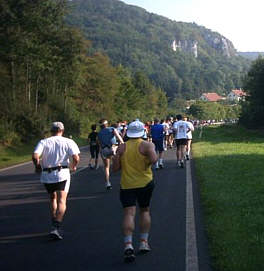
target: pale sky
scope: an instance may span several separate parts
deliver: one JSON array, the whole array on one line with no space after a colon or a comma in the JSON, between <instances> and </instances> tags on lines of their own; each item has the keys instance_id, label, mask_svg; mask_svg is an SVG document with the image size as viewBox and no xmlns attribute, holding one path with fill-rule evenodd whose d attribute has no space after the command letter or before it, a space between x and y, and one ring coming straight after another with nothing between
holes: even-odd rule
<instances>
[{"instance_id":1,"label":"pale sky","mask_svg":"<svg viewBox=\"0 0 264 271\"><path fill-rule=\"evenodd\" d=\"M120 0L126 3L144 8L149 12L155 13L176 21L189 22L194 22L205 27L221 34L230 40L238 51L264 52L264 36L263 32L264 20L264 0Z\"/></svg>"}]
</instances>

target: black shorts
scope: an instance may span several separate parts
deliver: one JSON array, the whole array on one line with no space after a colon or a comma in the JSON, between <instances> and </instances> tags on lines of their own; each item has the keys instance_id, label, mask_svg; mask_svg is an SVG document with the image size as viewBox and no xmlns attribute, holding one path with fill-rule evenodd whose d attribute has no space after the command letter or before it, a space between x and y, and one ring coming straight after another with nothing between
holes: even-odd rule
<instances>
[{"instance_id":1,"label":"black shorts","mask_svg":"<svg viewBox=\"0 0 264 271\"><path fill-rule=\"evenodd\" d=\"M145 208L149 207L152 195L155 185L154 186L154 181L149 182L146 186L142 188L126 189L120 189L120 200L122 204L123 208L134 206L136 206L136 204L137 202L140 208Z\"/></svg>"},{"instance_id":2,"label":"black shorts","mask_svg":"<svg viewBox=\"0 0 264 271\"><path fill-rule=\"evenodd\" d=\"M93 146L90 146L90 150L91 156L94 160L94 158L98 159L99 151L99 146L97 145Z\"/></svg>"},{"instance_id":3,"label":"black shorts","mask_svg":"<svg viewBox=\"0 0 264 271\"><path fill-rule=\"evenodd\" d=\"M176 139L176 146L185 145L187 145L187 139L185 138L181 138L183 139Z\"/></svg>"},{"instance_id":4,"label":"black shorts","mask_svg":"<svg viewBox=\"0 0 264 271\"><path fill-rule=\"evenodd\" d=\"M158 139L160 140L152 140L153 144L154 142L156 152L163 152L164 150L164 145L163 147L164 140L162 139Z\"/></svg>"},{"instance_id":5,"label":"black shorts","mask_svg":"<svg viewBox=\"0 0 264 271\"><path fill-rule=\"evenodd\" d=\"M44 183L44 185L48 193L52 193L56 191L65 191L66 189L68 190L67 186L69 185L66 186L67 182L67 180L64 181L55 183Z\"/></svg>"}]
</instances>

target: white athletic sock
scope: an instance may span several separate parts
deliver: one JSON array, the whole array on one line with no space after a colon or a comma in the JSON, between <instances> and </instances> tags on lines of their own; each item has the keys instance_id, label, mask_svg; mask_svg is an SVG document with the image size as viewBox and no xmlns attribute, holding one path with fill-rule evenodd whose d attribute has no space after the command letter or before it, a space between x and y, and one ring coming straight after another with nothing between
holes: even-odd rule
<instances>
[{"instance_id":1,"label":"white athletic sock","mask_svg":"<svg viewBox=\"0 0 264 271\"><path fill-rule=\"evenodd\" d=\"M143 241L148 241L148 239L149 233L141 233L140 236L140 240L142 241L145 240Z\"/></svg>"},{"instance_id":2,"label":"white athletic sock","mask_svg":"<svg viewBox=\"0 0 264 271\"><path fill-rule=\"evenodd\" d=\"M129 235L124 237L124 241L125 249L129 248L133 249L132 242L132 235Z\"/></svg>"}]
</instances>

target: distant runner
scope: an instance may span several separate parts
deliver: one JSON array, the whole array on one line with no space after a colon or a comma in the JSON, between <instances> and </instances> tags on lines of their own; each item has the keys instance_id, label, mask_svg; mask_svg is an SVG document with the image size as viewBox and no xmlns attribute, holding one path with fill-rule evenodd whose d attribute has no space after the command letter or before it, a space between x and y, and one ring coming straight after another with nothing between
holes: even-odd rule
<instances>
[{"instance_id":1,"label":"distant runner","mask_svg":"<svg viewBox=\"0 0 264 271\"><path fill-rule=\"evenodd\" d=\"M110 169L111 159L114 154L115 154L117 146L117 138L122 145L124 142L118 131L114 128L112 127L108 127L108 121L105 119L101 119L100 124L101 130L98 135L101 151L101 155L104 165L105 176L106 188L108 190L112 189L112 186L110 180Z\"/></svg>"},{"instance_id":2,"label":"distant runner","mask_svg":"<svg viewBox=\"0 0 264 271\"><path fill-rule=\"evenodd\" d=\"M173 128L175 132L176 145L177 147L176 153L178 166L183 168L184 166L184 162L185 148L187 144L187 134L191 129L191 127L189 123L185 121L182 120L182 115L178 114L176 117L178 121L174 123Z\"/></svg>"},{"instance_id":3,"label":"distant runner","mask_svg":"<svg viewBox=\"0 0 264 271\"><path fill-rule=\"evenodd\" d=\"M157 119L154 120L154 125L151 126L151 132L152 142L154 143L156 152L158 153L159 157L158 161L156 162L155 169L163 168L164 166L163 161L164 143L164 137L165 129L163 125L159 123L159 120Z\"/></svg>"},{"instance_id":4,"label":"distant runner","mask_svg":"<svg viewBox=\"0 0 264 271\"><path fill-rule=\"evenodd\" d=\"M88 165L90 169L98 169L99 165L98 163L99 147L98 134L96 131L96 124L93 124L91 127L92 131L88 136L89 143L90 147L90 154L91 156L89 160Z\"/></svg>"},{"instance_id":5,"label":"distant runner","mask_svg":"<svg viewBox=\"0 0 264 271\"><path fill-rule=\"evenodd\" d=\"M184 121L187 121L190 126L190 130L187 134L187 138L186 153L186 160L189 160L190 158L191 145L192 141L192 132L194 131L194 127L192 123L191 121L190 123L189 117L184 117Z\"/></svg>"}]
</instances>

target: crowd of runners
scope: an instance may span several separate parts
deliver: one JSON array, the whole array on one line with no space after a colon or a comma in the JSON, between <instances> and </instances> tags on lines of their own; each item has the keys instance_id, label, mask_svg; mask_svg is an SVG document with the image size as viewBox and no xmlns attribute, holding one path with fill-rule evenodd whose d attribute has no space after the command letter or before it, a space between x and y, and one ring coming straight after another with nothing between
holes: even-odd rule
<instances>
[{"instance_id":1,"label":"crowd of runners","mask_svg":"<svg viewBox=\"0 0 264 271\"><path fill-rule=\"evenodd\" d=\"M154 167L156 170L164 168L163 154L169 149L176 149L176 165L184 169L184 161L190 159L190 154L192 138L192 133L194 130L194 124L187 116L178 115L175 117L170 117L160 120L156 118L152 121L148 121L144 123L144 133L141 139L154 143L156 152L157 152L159 158ZM119 144L128 140L127 133L128 121L120 121L115 123L109 124L107 120L104 119L99 122L99 130L96 124L91 125L91 131L88 136L88 143L90 147L90 157L88 165L89 169L98 169L99 167L98 158L101 157L106 167L106 179L107 187L111 188L108 181L109 170L110 166L107 159L114 155L115 151ZM108 151L109 155L106 155Z\"/></svg>"},{"instance_id":2,"label":"crowd of runners","mask_svg":"<svg viewBox=\"0 0 264 271\"><path fill-rule=\"evenodd\" d=\"M88 164L89 168L95 170L99 168L99 158L101 157L103 164L106 191L112 189L110 178L110 168L114 171L121 171L120 190L120 201L123 208L123 217L122 228L124 239L124 258L125 262L131 262L135 260L135 253L133 243L133 233L135 228L136 206L139 206L139 224L140 230L139 253L148 253L151 249L148 241L151 224L150 205L153 190L155 186L152 169L159 170L166 168L166 163L164 163L164 151L176 148L176 166L184 169L185 161L190 159L190 153L192 134L194 130L194 126L191 121L181 115L177 115L175 118L171 117L164 120L155 119L149 122L143 123L137 118L129 123L122 121L111 124L105 119L101 119L99 123L100 128L97 132L97 124L92 125L88 137L88 141L90 149L90 158ZM50 201L51 221L52 227L50 233L51 238L57 240L63 240L62 225L63 220L66 210L66 204L68 192L70 187L71 171L76 171L80 159L79 155L80 151L76 143L71 139L63 136L64 132L64 126L62 122L53 122L51 128L51 136L47 138L40 140L33 152L32 159L35 166L35 172L40 174L40 180L44 185L49 195Z\"/></svg>"}]
</instances>

